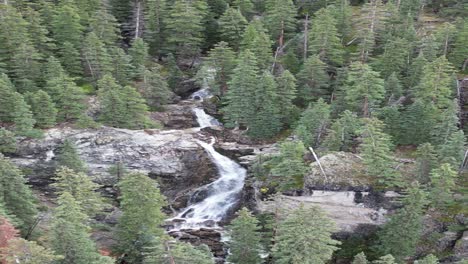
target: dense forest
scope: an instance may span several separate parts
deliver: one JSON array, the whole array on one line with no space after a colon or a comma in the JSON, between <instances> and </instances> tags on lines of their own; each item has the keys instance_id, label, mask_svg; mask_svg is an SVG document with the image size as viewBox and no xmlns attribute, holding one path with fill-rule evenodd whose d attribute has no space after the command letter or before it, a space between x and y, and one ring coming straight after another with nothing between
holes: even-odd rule
<instances>
[{"instance_id":1,"label":"dense forest","mask_svg":"<svg viewBox=\"0 0 468 264\"><path fill-rule=\"evenodd\" d=\"M152 117L154 113L163 113L201 87L208 89L213 96L206 100L226 129L245 137L252 144L276 144L278 153L258 156L249 168L249 177L258 184L260 194L265 200L280 194L296 195L305 188L304 178L310 171L310 163L329 153L343 152L356 154L362 162L364 178L370 180L372 192L392 191L400 195L386 222L364 240L342 240L334 235L339 229L319 207L299 207L282 219L245 207L239 208L225 228L229 238L226 262L240 264L276 263L287 264L352 263L403 264L467 263L467 259L454 257L452 252L438 252L432 248L440 237L423 235L428 216L446 231L462 234L468 221L466 137L463 126L468 120L468 81L463 81L468 75L468 1L462 0L103 0L3 0L0 6L0 262L38 264L105 264L109 263L156 264L201 264L216 263L207 245L193 245L171 237L163 226L170 215L169 204L157 181L140 172L133 171L125 160L108 170L120 180L113 188L118 198L113 200L102 195L102 187L89 177L90 170L72 141L64 140L54 158L56 166L52 174L48 202L44 203L43 194L28 183L30 171L14 162L20 144L43 139L48 130L66 127L90 131L104 126L132 130L163 130L165 125ZM100 248L91 235L97 230L110 228L114 242L111 248ZM98 220L111 211L110 207L118 207L122 214L111 228ZM403 160L412 166L400 166Z\"/></svg>"}]
</instances>

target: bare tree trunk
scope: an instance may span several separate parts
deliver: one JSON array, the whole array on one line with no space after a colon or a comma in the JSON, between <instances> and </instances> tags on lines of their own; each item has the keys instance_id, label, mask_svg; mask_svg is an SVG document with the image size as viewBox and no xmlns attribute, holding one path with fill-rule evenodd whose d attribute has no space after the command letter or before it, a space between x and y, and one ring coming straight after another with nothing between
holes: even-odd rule
<instances>
[{"instance_id":1,"label":"bare tree trunk","mask_svg":"<svg viewBox=\"0 0 468 264\"><path fill-rule=\"evenodd\" d=\"M137 39L140 35L140 23L141 7L141 2L138 0L137 3L136 17L136 21L135 34L134 39Z\"/></svg>"},{"instance_id":2,"label":"bare tree trunk","mask_svg":"<svg viewBox=\"0 0 468 264\"><path fill-rule=\"evenodd\" d=\"M313 155L316 161L319 166L320 169L323 176L326 177L326 174L322 166L318 157L312 147L309 147L309 149Z\"/></svg>"},{"instance_id":3,"label":"bare tree trunk","mask_svg":"<svg viewBox=\"0 0 468 264\"><path fill-rule=\"evenodd\" d=\"M466 59L465 60L462 67L462 71L465 71L468 65L468 58Z\"/></svg>"},{"instance_id":4,"label":"bare tree trunk","mask_svg":"<svg viewBox=\"0 0 468 264\"><path fill-rule=\"evenodd\" d=\"M307 12L306 17L304 24L304 50L303 54L304 62L307 58L308 46L308 33L309 19L309 15Z\"/></svg>"},{"instance_id":5,"label":"bare tree trunk","mask_svg":"<svg viewBox=\"0 0 468 264\"><path fill-rule=\"evenodd\" d=\"M167 241L166 240L165 245L166 249L168 253L169 257L170 264L176 264L173 256L171 253L171 250L169 245Z\"/></svg>"}]
</instances>

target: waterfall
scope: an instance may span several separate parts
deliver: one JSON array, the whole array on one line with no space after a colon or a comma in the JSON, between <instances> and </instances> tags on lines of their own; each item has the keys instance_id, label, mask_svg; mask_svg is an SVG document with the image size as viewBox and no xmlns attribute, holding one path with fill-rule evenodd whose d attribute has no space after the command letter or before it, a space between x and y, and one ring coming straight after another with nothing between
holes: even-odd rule
<instances>
[{"instance_id":1,"label":"waterfall","mask_svg":"<svg viewBox=\"0 0 468 264\"><path fill-rule=\"evenodd\" d=\"M246 170L234 161L222 155L215 150L213 146L215 141L213 137L211 144L200 141L198 142L200 146L204 148L216 166L218 171L219 178L215 181L198 189L192 197L197 196L202 193L206 196L200 201L195 201L191 204L178 215L176 219L184 220L179 228L197 228L203 226L208 221L220 222L225 217L227 213L237 202L240 194L243 188L246 175ZM201 127L211 126L219 123L216 119L206 114L203 109L195 108L194 111L196 113L198 122Z\"/></svg>"}]
</instances>

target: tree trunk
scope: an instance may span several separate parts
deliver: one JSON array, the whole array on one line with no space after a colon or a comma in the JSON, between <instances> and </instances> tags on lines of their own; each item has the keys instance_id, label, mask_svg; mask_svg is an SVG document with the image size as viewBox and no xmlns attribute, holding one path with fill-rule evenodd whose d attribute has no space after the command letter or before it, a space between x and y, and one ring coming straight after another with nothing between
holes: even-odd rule
<instances>
[{"instance_id":1,"label":"tree trunk","mask_svg":"<svg viewBox=\"0 0 468 264\"><path fill-rule=\"evenodd\" d=\"M304 50L303 54L304 62L307 58L308 46L308 31L309 19L309 15L307 12L306 17L304 24Z\"/></svg>"}]
</instances>

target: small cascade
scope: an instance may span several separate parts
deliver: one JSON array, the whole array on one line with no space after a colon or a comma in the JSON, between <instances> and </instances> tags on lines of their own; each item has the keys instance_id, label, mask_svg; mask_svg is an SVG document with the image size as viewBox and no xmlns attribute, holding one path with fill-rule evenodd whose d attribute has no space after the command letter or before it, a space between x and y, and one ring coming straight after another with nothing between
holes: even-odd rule
<instances>
[{"instance_id":1,"label":"small cascade","mask_svg":"<svg viewBox=\"0 0 468 264\"><path fill-rule=\"evenodd\" d=\"M213 146L215 139L213 138L210 144L200 141L198 142L200 146L204 148L218 169L219 178L215 181L207 185L201 187L193 194L188 207L182 211L179 215L172 219L177 223L176 229L195 229L209 226L211 227L216 226L216 223L222 220L233 206L237 203L241 192L243 188L246 175L246 170L234 161L222 155L215 150ZM221 124L215 118L205 113L203 109L196 107L193 111L195 112L200 128Z\"/></svg>"}]
</instances>

